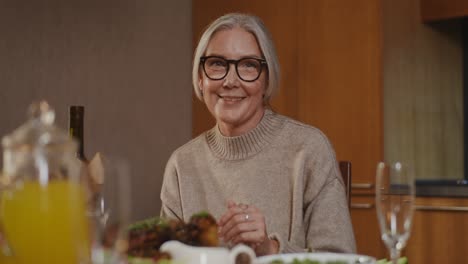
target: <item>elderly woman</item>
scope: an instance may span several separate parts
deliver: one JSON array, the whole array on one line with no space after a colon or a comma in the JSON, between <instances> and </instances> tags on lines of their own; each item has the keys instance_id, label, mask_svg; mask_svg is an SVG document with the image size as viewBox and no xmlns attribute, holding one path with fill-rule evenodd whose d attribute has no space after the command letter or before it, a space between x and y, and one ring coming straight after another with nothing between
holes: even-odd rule
<instances>
[{"instance_id":1,"label":"elderly woman","mask_svg":"<svg viewBox=\"0 0 468 264\"><path fill-rule=\"evenodd\" d=\"M324 134L316 128L275 113L269 106L271 97L279 87L279 64L271 37L261 20L257 17L243 14L228 14L212 22L202 36L195 52L192 77L195 94L206 106L217 122L216 126L187 143L174 152L167 163L161 194L162 206L161 213L163 217L178 218L188 222L191 215L204 210L208 211L218 219L220 237L225 244L232 245L242 243L250 246L260 255L290 252L319 251L342 252L355 252L355 242L343 183L332 146Z\"/></svg>"}]
</instances>

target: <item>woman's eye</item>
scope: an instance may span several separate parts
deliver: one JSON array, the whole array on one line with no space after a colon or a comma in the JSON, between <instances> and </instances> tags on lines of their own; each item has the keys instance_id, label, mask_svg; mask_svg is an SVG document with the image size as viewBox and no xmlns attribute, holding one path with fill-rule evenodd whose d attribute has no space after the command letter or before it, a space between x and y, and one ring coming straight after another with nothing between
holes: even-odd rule
<instances>
[{"instance_id":1,"label":"woman's eye","mask_svg":"<svg viewBox=\"0 0 468 264\"><path fill-rule=\"evenodd\" d=\"M213 60L210 60L209 62L209 66L218 67L223 67L227 64L222 60L217 59Z\"/></svg>"},{"instance_id":2,"label":"woman's eye","mask_svg":"<svg viewBox=\"0 0 468 264\"><path fill-rule=\"evenodd\" d=\"M257 61L253 60L245 60L247 61L243 61L240 63L240 67L245 68L257 68L259 67L259 63Z\"/></svg>"}]
</instances>

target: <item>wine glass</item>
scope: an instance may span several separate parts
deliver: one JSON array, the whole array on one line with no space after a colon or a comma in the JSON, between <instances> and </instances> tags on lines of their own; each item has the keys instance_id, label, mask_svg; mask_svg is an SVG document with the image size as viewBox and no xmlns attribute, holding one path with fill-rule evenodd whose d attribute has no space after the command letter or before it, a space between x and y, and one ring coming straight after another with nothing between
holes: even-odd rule
<instances>
[{"instance_id":1,"label":"wine glass","mask_svg":"<svg viewBox=\"0 0 468 264\"><path fill-rule=\"evenodd\" d=\"M104 156L95 163L90 163L88 172L94 184L92 191L90 202L91 208L90 214L93 240L91 256L93 264L124 263L125 258L128 245L128 235L127 230L130 223L131 201L131 193L129 165L125 159L117 157L112 157Z\"/></svg>"},{"instance_id":2,"label":"wine glass","mask_svg":"<svg viewBox=\"0 0 468 264\"><path fill-rule=\"evenodd\" d=\"M396 162L390 163L380 162L377 167L376 183L376 201L377 215L381 232L381 237L390 252L392 263L396 264L402 250L405 246L410 234L414 207L415 193L415 180L412 172L407 165L401 162Z\"/></svg>"}]
</instances>

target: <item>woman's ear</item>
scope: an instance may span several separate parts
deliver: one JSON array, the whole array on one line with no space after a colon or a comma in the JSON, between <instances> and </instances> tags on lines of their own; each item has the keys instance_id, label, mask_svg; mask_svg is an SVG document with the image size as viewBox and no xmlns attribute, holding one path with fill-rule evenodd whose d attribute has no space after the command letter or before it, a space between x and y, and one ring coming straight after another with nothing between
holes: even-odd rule
<instances>
[{"instance_id":1,"label":"woman's ear","mask_svg":"<svg viewBox=\"0 0 468 264\"><path fill-rule=\"evenodd\" d=\"M198 84L198 88L201 96L201 100L204 101L203 86L203 77L200 71L199 73Z\"/></svg>"},{"instance_id":2,"label":"woman's ear","mask_svg":"<svg viewBox=\"0 0 468 264\"><path fill-rule=\"evenodd\" d=\"M200 94L201 94L203 98L203 90L202 81L203 80L199 79L199 84L198 82Z\"/></svg>"},{"instance_id":3,"label":"woman's ear","mask_svg":"<svg viewBox=\"0 0 468 264\"><path fill-rule=\"evenodd\" d=\"M202 75L201 71L199 71L198 82L199 89L202 91L203 89L202 85L203 81L203 73Z\"/></svg>"}]
</instances>

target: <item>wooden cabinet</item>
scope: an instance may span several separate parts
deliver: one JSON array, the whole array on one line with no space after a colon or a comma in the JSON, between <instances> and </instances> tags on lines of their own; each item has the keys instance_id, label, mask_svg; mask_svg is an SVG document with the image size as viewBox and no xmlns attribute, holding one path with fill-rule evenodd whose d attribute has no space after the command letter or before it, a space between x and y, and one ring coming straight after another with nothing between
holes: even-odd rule
<instances>
[{"instance_id":1,"label":"wooden cabinet","mask_svg":"<svg viewBox=\"0 0 468 264\"><path fill-rule=\"evenodd\" d=\"M379 226L378 226L375 202L374 196L370 195L366 195L364 196L353 196L351 202L351 214L357 246L357 251L361 254L363 254L376 257L378 259L384 258L388 256L386 248L381 239Z\"/></svg>"},{"instance_id":2,"label":"wooden cabinet","mask_svg":"<svg viewBox=\"0 0 468 264\"><path fill-rule=\"evenodd\" d=\"M468 199L444 198L423 198L421 197L416 199L416 209L413 218L413 224L411 236L404 253L412 264L439 263L468 263L468 255L466 251L466 245L468 245Z\"/></svg>"},{"instance_id":3,"label":"wooden cabinet","mask_svg":"<svg viewBox=\"0 0 468 264\"><path fill-rule=\"evenodd\" d=\"M465 248L468 243L468 199L454 198L441 198L417 197L411 233L407 246L403 251L402 255L408 257L409 263L414 264L441 263L468 263L468 255ZM389 255L387 250L380 238L380 232L378 224L374 219L377 219L374 196L354 196L352 199L352 208L351 212L357 244L358 253L374 256L379 259L384 258L388 258Z\"/></svg>"},{"instance_id":4,"label":"wooden cabinet","mask_svg":"<svg viewBox=\"0 0 468 264\"><path fill-rule=\"evenodd\" d=\"M468 16L468 1L464 0L420 0L421 14L422 20L426 22L435 21L445 19L457 18L459 17Z\"/></svg>"}]
</instances>

